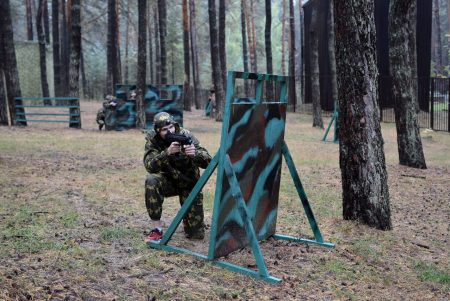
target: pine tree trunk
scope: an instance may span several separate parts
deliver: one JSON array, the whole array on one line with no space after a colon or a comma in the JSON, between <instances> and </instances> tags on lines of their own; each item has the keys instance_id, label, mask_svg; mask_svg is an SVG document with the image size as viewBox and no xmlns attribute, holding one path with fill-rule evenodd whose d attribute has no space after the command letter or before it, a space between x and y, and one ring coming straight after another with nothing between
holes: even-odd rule
<instances>
[{"instance_id":1,"label":"pine tree trunk","mask_svg":"<svg viewBox=\"0 0 450 301\"><path fill-rule=\"evenodd\" d=\"M160 52L161 54L159 39L159 15L157 7L155 9L154 15L155 15L154 19L155 37L154 35L155 43L155 65L156 75L155 73L156 79L156 83L159 84L161 83L161 59Z\"/></svg>"},{"instance_id":2,"label":"pine tree trunk","mask_svg":"<svg viewBox=\"0 0 450 301\"><path fill-rule=\"evenodd\" d=\"M63 96L68 95L69 93L69 76L70 54L70 33L69 29L70 23L69 17L67 12L71 10L71 0L65 1L67 0L61 0L61 10L62 14L61 25L62 28L61 33L62 33L60 47L61 45L61 67L60 71L61 83L61 92Z\"/></svg>"},{"instance_id":3,"label":"pine tree trunk","mask_svg":"<svg viewBox=\"0 0 450 301\"><path fill-rule=\"evenodd\" d=\"M227 74L226 49L226 23L225 10L226 12L225 0L219 0L219 53L221 70L222 76L222 80L225 87Z\"/></svg>"},{"instance_id":4,"label":"pine tree trunk","mask_svg":"<svg viewBox=\"0 0 450 301\"><path fill-rule=\"evenodd\" d=\"M0 3L0 47L2 47L0 52L1 56L0 59L3 63L3 72L5 83L9 116L12 124L22 125L26 126L27 122L20 122L16 123L15 120L16 115L15 104L22 105L22 102L15 102L15 97L21 97L21 92L15 52L14 37L13 32L12 21L10 13L10 4L9 0L2 0ZM23 108L16 111L23 113Z\"/></svg>"},{"instance_id":5,"label":"pine tree trunk","mask_svg":"<svg viewBox=\"0 0 450 301\"><path fill-rule=\"evenodd\" d=\"M107 88L106 94L114 95L114 86L118 81L116 70L117 66L117 48L116 50L117 42L117 31L116 24L117 26L116 17L116 0L108 0L108 6L107 45L107 73L106 80L107 85L106 90Z\"/></svg>"},{"instance_id":6,"label":"pine tree trunk","mask_svg":"<svg viewBox=\"0 0 450 301\"><path fill-rule=\"evenodd\" d=\"M286 37L285 39L286 29L286 25L285 27L286 19L286 0L283 0L282 3L282 18L281 23L282 21L281 38L281 71L283 75L286 75L286 61L285 59L286 57L285 52L286 54L285 47L285 43Z\"/></svg>"},{"instance_id":7,"label":"pine tree trunk","mask_svg":"<svg viewBox=\"0 0 450 301\"><path fill-rule=\"evenodd\" d=\"M191 47L192 61L192 70L194 89L194 97L196 109L200 109L201 107L201 85L199 73L200 73L199 66L198 50L197 43L196 17L195 0L189 0L190 26Z\"/></svg>"},{"instance_id":8,"label":"pine tree trunk","mask_svg":"<svg viewBox=\"0 0 450 301\"><path fill-rule=\"evenodd\" d=\"M423 152L418 120L418 113L419 109L417 95L417 72L416 49L416 2L413 0L394 0L390 2L389 26L390 30L389 51L390 64L393 83L393 87L394 107L397 133L398 148L400 164L416 168L426 169L425 157Z\"/></svg>"},{"instance_id":9,"label":"pine tree trunk","mask_svg":"<svg viewBox=\"0 0 450 301\"><path fill-rule=\"evenodd\" d=\"M138 0L138 51L137 74L137 86L136 109L136 127L144 129L146 125L145 106L144 105L146 89L146 26L146 10L147 0Z\"/></svg>"},{"instance_id":10,"label":"pine tree trunk","mask_svg":"<svg viewBox=\"0 0 450 301\"><path fill-rule=\"evenodd\" d=\"M148 74L149 72L150 83L154 84L154 79L153 50L153 33L151 24L153 24L149 21L152 20L151 11L151 4L149 4L148 7L147 12L148 10L147 17L148 37L148 57L149 67ZM127 30L127 36L128 34L128 28ZM129 25L127 22L127 26ZM129 20L129 19L130 18L126 19Z\"/></svg>"},{"instance_id":11,"label":"pine tree trunk","mask_svg":"<svg viewBox=\"0 0 450 301\"><path fill-rule=\"evenodd\" d=\"M45 38L45 42L46 44L50 44L50 31L49 20L48 5L47 0L44 0L43 7L43 13L42 17L44 28Z\"/></svg>"},{"instance_id":12,"label":"pine tree trunk","mask_svg":"<svg viewBox=\"0 0 450 301\"><path fill-rule=\"evenodd\" d=\"M71 7L71 37L69 77L69 96L80 98L79 80L81 49L81 0L72 0ZM71 123L69 127L77 128L81 128L81 118L79 123ZM78 114L80 113L79 109L70 109L71 114ZM74 120L74 116L69 119Z\"/></svg>"},{"instance_id":13,"label":"pine tree trunk","mask_svg":"<svg viewBox=\"0 0 450 301\"><path fill-rule=\"evenodd\" d=\"M241 26L242 44L243 58L243 62L244 72L248 72L249 71L248 64L248 49L247 45L246 26L246 17L245 0L241 0ZM245 93L246 95L250 95L250 93L248 81L244 81L244 87Z\"/></svg>"},{"instance_id":14,"label":"pine tree trunk","mask_svg":"<svg viewBox=\"0 0 450 301\"><path fill-rule=\"evenodd\" d=\"M250 22L247 23L251 25L252 44L253 58L254 58L253 63L253 72L257 73L258 72L258 68L257 49L257 38L255 24L255 15L254 4L254 0L250 0L251 5L250 6Z\"/></svg>"},{"instance_id":15,"label":"pine tree trunk","mask_svg":"<svg viewBox=\"0 0 450 301\"><path fill-rule=\"evenodd\" d=\"M328 32L328 37L329 41L328 45L328 49L330 64L331 87L332 97L336 105L338 104L337 100L338 96L337 86L336 69L335 43L334 24L334 10L333 5L334 7L333 1L330 1L329 12L329 18L327 24L329 29Z\"/></svg>"},{"instance_id":16,"label":"pine tree trunk","mask_svg":"<svg viewBox=\"0 0 450 301\"><path fill-rule=\"evenodd\" d=\"M116 17L115 21L116 37L116 47L115 45L116 53L116 64L113 66L114 70L115 78L115 82L113 83L121 83L122 81L122 76L121 69L122 71L121 54L121 50L120 46L121 44L120 23L120 13L119 6L120 0L116 0Z\"/></svg>"},{"instance_id":17,"label":"pine tree trunk","mask_svg":"<svg viewBox=\"0 0 450 301\"><path fill-rule=\"evenodd\" d=\"M288 99L288 110L295 112L296 108L296 103L297 99L296 99L295 76L295 30L294 9L293 0L289 0L289 12L290 16L289 27L289 66Z\"/></svg>"},{"instance_id":18,"label":"pine tree trunk","mask_svg":"<svg viewBox=\"0 0 450 301\"><path fill-rule=\"evenodd\" d=\"M319 68L318 30L317 32L318 25L318 13L317 8L313 8L311 12L311 25L309 35L310 33L311 57L311 92L313 107L313 127L323 128L323 123L321 106L320 99L320 89Z\"/></svg>"},{"instance_id":19,"label":"pine tree trunk","mask_svg":"<svg viewBox=\"0 0 450 301\"><path fill-rule=\"evenodd\" d=\"M302 0L299 0L298 6L299 8L299 43L298 43L300 46L298 50L297 49L298 69L297 71L298 77L297 81L299 86L298 104L302 104L304 100L304 86L303 82L304 78L303 73L303 48L304 32L303 15Z\"/></svg>"},{"instance_id":20,"label":"pine tree trunk","mask_svg":"<svg viewBox=\"0 0 450 301\"><path fill-rule=\"evenodd\" d=\"M167 19L166 0L158 0L158 10L159 30L160 54L159 52L161 65L160 67L161 71L161 84L167 84L167 65L166 42L166 31L167 33L166 27Z\"/></svg>"},{"instance_id":21,"label":"pine tree trunk","mask_svg":"<svg viewBox=\"0 0 450 301\"><path fill-rule=\"evenodd\" d=\"M61 80L60 75L61 69L60 54L60 48L59 25L59 0L52 0L52 31L53 53L53 60L54 80L54 84L55 96L57 97L61 96Z\"/></svg>"},{"instance_id":22,"label":"pine tree trunk","mask_svg":"<svg viewBox=\"0 0 450 301\"><path fill-rule=\"evenodd\" d=\"M439 10L439 2L438 0L434 0L433 6L434 14L434 19L433 17L434 22L433 26L434 28L433 32L435 44L434 46L435 48L435 54L436 72L438 76L443 75L443 62L441 32L441 26Z\"/></svg>"},{"instance_id":23,"label":"pine tree trunk","mask_svg":"<svg viewBox=\"0 0 450 301\"><path fill-rule=\"evenodd\" d=\"M39 48L40 70L40 74L42 94L43 97L49 97L49 88L47 79L46 56L46 51L45 36L44 31L42 27L44 16L44 7L47 1L45 0L39 0L38 8L36 18L36 26L39 44ZM52 103L48 100L44 100L44 105L49 105Z\"/></svg>"},{"instance_id":24,"label":"pine tree trunk","mask_svg":"<svg viewBox=\"0 0 450 301\"><path fill-rule=\"evenodd\" d=\"M33 39L33 28L32 17L31 0L25 0L26 14L26 21L27 35L27 39L30 41L34 40Z\"/></svg>"},{"instance_id":25,"label":"pine tree trunk","mask_svg":"<svg viewBox=\"0 0 450 301\"><path fill-rule=\"evenodd\" d=\"M188 5L187 0L182 0L182 13L183 19L182 17L183 29L183 43L184 65L184 81L183 85L184 97L184 110L191 111L191 107L192 103L191 101L190 84L190 59L189 30L189 26Z\"/></svg>"},{"instance_id":26,"label":"pine tree trunk","mask_svg":"<svg viewBox=\"0 0 450 301\"><path fill-rule=\"evenodd\" d=\"M89 98L88 91L86 74L85 71L84 54L82 45L81 44L80 55L80 69L81 77L82 89L83 93L82 94L83 98Z\"/></svg>"},{"instance_id":27,"label":"pine tree trunk","mask_svg":"<svg viewBox=\"0 0 450 301\"><path fill-rule=\"evenodd\" d=\"M271 33L272 16L271 11L271 0L266 0L265 3L266 18L265 31L265 43L266 61L266 65L267 73L269 74L273 74L272 56ZM266 83L266 91L267 95L266 98L270 101L274 101L274 98L273 83L269 81L269 82Z\"/></svg>"},{"instance_id":28,"label":"pine tree trunk","mask_svg":"<svg viewBox=\"0 0 450 301\"><path fill-rule=\"evenodd\" d=\"M380 123L379 109L377 105L378 93L375 35L374 8L373 0L348 0L346 1L335 1L334 6L336 41L336 55L338 87L338 97L340 101L339 130L340 156L340 165L342 176L343 198L343 218L349 220L357 220L370 226L387 231L392 228L390 213L390 207L388 185Z\"/></svg>"},{"instance_id":29,"label":"pine tree trunk","mask_svg":"<svg viewBox=\"0 0 450 301\"><path fill-rule=\"evenodd\" d=\"M2 47L0 47L0 126L8 126L8 122L7 101L7 97L5 89L4 73L3 68L3 57L4 57ZM1 44L1 40L0 38L0 42Z\"/></svg>"},{"instance_id":30,"label":"pine tree trunk","mask_svg":"<svg viewBox=\"0 0 450 301\"><path fill-rule=\"evenodd\" d=\"M216 121L222 121L223 117L224 100L223 83L221 79L221 75L220 60L218 56L219 52L218 37L218 31L217 26L216 15L215 0L208 0L209 23L210 43L211 59L212 71L212 75L215 91L216 109L217 107L216 116L215 115Z\"/></svg>"}]
</instances>

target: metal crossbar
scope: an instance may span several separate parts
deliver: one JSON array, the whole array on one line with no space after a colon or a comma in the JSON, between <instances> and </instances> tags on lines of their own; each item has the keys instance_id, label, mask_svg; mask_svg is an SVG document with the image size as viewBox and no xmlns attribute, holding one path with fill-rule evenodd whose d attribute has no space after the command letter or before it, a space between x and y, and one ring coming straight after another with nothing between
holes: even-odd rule
<instances>
[{"instance_id":1,"label":"metal crossbar","mask_svg":"<svg viewBox=\"0 0 450 301\"><path fill-rule=\"evenodd\" d=\"M17 97L15 100L15 111L16 115L15 122L22 125L27 125L27 122L58 123L69 123L70 128L71 127L81 128L81 118L80 113L79 98L69 97ZM69 109L68 113L47 112L43 113L33 112L26 112L25 109L46 109L50 110L65 109ZM47 119L28 119L27 116L53 117L58 116L68 116L69 120ZM44 104L35 104L36 101ZM23 104L29 102L32 104ZM46 102L51 102L47 104Z\"/></svg>"}]
</instances>

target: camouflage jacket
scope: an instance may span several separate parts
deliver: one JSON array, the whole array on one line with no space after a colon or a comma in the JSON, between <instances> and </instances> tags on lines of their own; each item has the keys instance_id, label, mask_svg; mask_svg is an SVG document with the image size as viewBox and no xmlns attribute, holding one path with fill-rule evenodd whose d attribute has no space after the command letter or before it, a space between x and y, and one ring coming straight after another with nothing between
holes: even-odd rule
<instances>
[{"instance_id":1,"label":"camouflage jacket","mask_svg":"<svg viewBox=\"0 0 450 301\"><path fill-rule=\"evenodd\" d=\"M180 181L195 183L200 175L199 167L205 169L211 161L211 157L205 148L201 146L197 138L187 130L182 128L176 132L191 137L191 138L196 148L196 155L192 158L186 155L182 152L173 155L169 155L167 150L169 145L153 130L149 131L146 137L144 160L144 164L148 173L163 173L170 179L177 183Z\"/></svg>"}]
</instances>

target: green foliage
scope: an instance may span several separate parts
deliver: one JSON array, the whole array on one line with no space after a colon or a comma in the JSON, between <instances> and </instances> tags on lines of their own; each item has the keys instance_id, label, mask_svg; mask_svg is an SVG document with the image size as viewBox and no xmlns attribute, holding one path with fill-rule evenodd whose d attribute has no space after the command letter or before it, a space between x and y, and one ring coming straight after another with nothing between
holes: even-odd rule
<instances>
[{"instance_id":1,"label":"green foliage","mask_svg":"<svg viewBox=\"0 0 450 301\"><path fill-rule=\"evenodd\" d=\"M435 282L446 285L450 288L450 274L448 270L447 271L443 270L434 264L429 264L425 262L421 261L417 261L415 265L415 269L419 276L419 278L423 281Z\"/></svg>"},{"instance_id":2,"label":"green foliage","mask_svg":"<svg viewBox=\"0 0 450 301\"><path fill-rule=\"evenodd\" d=\"M103 241L113 241L135 236L137 236L140 234L134 229L130 229L129 227L119 226L114 226L112 227L104 227L100 232L100 236Z\"/></svg>"}]
</instances>

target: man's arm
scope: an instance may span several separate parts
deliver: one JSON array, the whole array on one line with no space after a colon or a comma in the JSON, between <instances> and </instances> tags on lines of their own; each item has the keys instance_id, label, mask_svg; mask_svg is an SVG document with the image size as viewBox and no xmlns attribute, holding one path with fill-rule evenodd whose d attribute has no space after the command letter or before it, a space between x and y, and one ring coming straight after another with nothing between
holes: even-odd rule
<instances>
[{"instance_id":1,"label":"man's arm","mask_svg":"<svg viewBox=\"0 0 450 301\"><path fill-rule=\"evenodd\" d=\"M191 134L192 140L194 145L196 149L195 155L192 159L195 165L203 169L206 169L212 159L210 155L207 150L203 147L201 145L196 137Z\"/></svg>"},{"instance_id":2,"label":"man's arm","mask_svg":"<svg viewBox=\"0 0 450 301\"><path fill-rule=\"evenodd\" d=\"M169 165L167 148L166 150L161 151L157 149L153 146L151 142L147 141L146 145L145 146L145 152L143 162L144 160L144 165L146 169L149 173L156 173L160 172L164 169L166 169L164 167Z\"/></svg>"}]
</instances>

